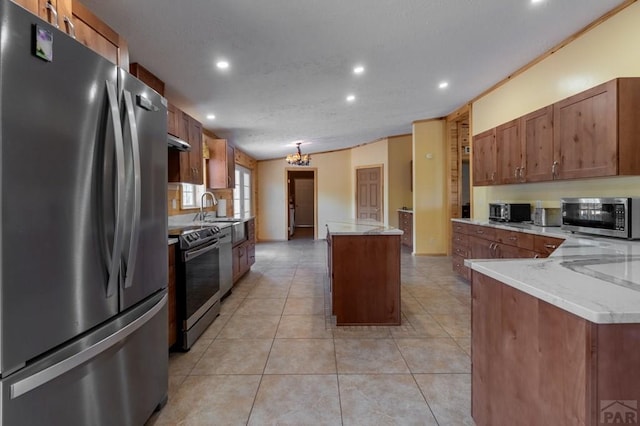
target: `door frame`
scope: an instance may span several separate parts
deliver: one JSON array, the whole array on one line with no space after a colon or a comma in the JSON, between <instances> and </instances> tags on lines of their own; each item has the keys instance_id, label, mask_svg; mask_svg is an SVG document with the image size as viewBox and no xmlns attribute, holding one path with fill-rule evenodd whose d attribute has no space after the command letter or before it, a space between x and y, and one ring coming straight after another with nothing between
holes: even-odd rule
<instances>
[{"instance_id":1,"label":"door frame","mask_svg":"<svg viewBox=\"0 0 640 426\"><path fill-rule=\"evenodd\" d=\"M354 169L355 176L354 180L355 184L355 192L354 196L355 206L355 218L359 218L358 211L358 205L359 207L358 198L358 170L363 169L367 169L378 168L380 171L380 183L379 196L381 207L380 219L379 222L384 224L385 216L385 210L384 187L385 178L384 173L384 164L375 164L371 165L366 165L356 166L355 171Z\"/></svg>"},{"instance_id":2,"label":"door frame","mask_svg":"<svg viewBox=\"0 0 640 426\"><path fill-rule=\"evenodd\" d=\"M313 172L313 185L314 189L313 200L314 205L313 212L314 240L318 240L318 189L317 168L296 168L288 167L285 168L284 181L285 193L286 195L284 199L285 213L284 217L285 229L285 236L284 240L288 241L290 239L289 230L289 196L290 198L289 184L291 177L291 172L295 172L308 171Z\"/></svg>"}]
</instances>

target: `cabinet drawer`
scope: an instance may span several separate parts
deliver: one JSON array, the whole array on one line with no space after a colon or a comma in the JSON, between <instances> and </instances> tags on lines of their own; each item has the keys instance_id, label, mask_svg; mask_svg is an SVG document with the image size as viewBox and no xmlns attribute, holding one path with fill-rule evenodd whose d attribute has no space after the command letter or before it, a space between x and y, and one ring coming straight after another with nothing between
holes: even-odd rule
<instances>
[{"instance_id":1,"label":"cabinet drawer","mask_svg":"<svg viewBox=\"0 0 640 426\"><path fill-rule=\"evenodd\" d=\"M534 235L526 233L514 231L510 231L501 229L496 229L495 232L496 241L503 244L526 249L529 250L533 250L534 246Z\"/></svg>"},{"instance_id":2,"label":"cabinet drawer","mask_svg":"<svg viewBox=\"0 0 640 426\"><path fill-rule=\"evenodd\" d=\"M461 247L468 248L469 244L469 236L465 234L458 233L454 233L452 237L452 247Z\"/></svg>"},{"instance_id":3,"label":"cabinet drawer","mask_svg":"<svg viewBox=\"0 0 640 426\"><path fill-rule=\"evenodd\" d=\"M454 245L452 251L452 255L455 256L460 256L464 258L469 258L469 248L464 246L458 246Z\"/></svg>"},{"instance_id":4,"label":"cabinet drawer","mask_svg":"<svg viewBox=\"0 0 640 426\"><path fill-rule=\"evenodd\" d=\"M557 249L564 240L563 239L545 236L535 235L534 238L534 251L538 253L543 257L546 257L552 253L556 249Z\"/></svg>"},{"instance_id":5,"label":"cabinet drawer","mask_svg":"<svg viewBox=\"0 0 640 426\"><path fill-rule=\"evenodd\" d=\"M508 259L525 258L534 258L537 253L532 250L530 250L510 245L504 244L496 244L495 249L497 259L498 258Z\"/></svg>"},{"instance_id":6,"label":"cabinet drawer","mask_svg":"<svg viewBox=\"0 0 640 426\"><path fill-rule=\"evenodd\" d=\"M459 222L452 222L452 229L454 233L469 234L470 228L470 227L474 225L471 225Z\"/></svg>"},{"instance_id":7,"label":"cabinet drawer","mask_svg":"<svg viewBox=\"0 0 640 426\"><path fill-rule=\"evenodd\" d=\"M468 280L472 279L471 278L471 269L465 266L464 265L464 258L460 256L452 256L452 258L453 270L464 278Z\"/></svg>"},{"instance_id":8,"label":"cabinet drawer","mask_svg":"<svg viewBox=\"0 0 640 426\"><path fill-rule=\"evenodd\" d=\"M484 226L478 225L468 225L469 232L467 233L470 235L476 236L476 237L489 240L496 240L496 229L491 227Z\"/></svg>"}]
</instances>

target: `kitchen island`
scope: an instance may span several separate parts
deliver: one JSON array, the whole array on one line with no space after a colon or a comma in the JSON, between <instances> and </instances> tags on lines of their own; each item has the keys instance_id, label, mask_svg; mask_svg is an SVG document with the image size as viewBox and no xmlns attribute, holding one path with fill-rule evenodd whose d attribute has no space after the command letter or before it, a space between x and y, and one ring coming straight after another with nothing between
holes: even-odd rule
<instances>
[{"instance_id":1,"label":"kitchen island","mask_svg":"<svg viewBox=\"0 0 640 426\"><path fill-rule=\"evenodd\" d=\"M466 260L465 264L472 268L472 414L478 426L498 424L559 424L594 425L623 422L631 416L637 416L637 403L640 399L640 267L640 243L566 233L555 227L543 233L566 239L547 259L483 260ZM536 232L535 228L520 227L526 232Z\"/></svg>"},{"instance_id":2,"label":"kitchen island","mask_svg":"<svg viewBox=\"0 0 640 426\"><path fill-rule=\"evenodd\" d=\"M391 227L387 227L380 223L366 220L346 220L327 222L328 270L332 314L336 317L336 325L400 325L400 241L403 231Z\"/></svg>"}]
</instances>

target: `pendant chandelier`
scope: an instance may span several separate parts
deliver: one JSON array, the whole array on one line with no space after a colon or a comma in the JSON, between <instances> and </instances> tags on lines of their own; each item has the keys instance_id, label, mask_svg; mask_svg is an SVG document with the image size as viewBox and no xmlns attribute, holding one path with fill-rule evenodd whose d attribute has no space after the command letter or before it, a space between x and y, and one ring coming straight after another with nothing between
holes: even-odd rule
<instances>
[{"instance_id":1,"label":"pendant chandelier","mask_svg":"<svg viewBox=\"0 0 640 426\"><path fill-rule=\"evenodd\" d=\"M291 154L287 155L286 160L288 164L292 165L303 166L307 166L310 164L311 156L308 154L301 154L300 147L301 143L296 143L297 148L297 152L295 154Z\"/></svg>"}]
</instances>

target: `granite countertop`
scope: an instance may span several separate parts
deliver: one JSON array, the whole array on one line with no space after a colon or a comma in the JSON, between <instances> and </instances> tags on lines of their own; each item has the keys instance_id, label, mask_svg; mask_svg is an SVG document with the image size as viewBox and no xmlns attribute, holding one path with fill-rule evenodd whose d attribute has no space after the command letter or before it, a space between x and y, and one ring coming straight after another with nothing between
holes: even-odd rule
<instances>
[{"instance_id":1,"label":"granite countertop","mask_svg":"<svg viewBox=\"0 0 640 426\"><path fill-rule=\"evenodd\" d=\"M178 238L168 238L168 245L178 244L177 243L179 242Z\"/></svg>"},{"instance_id":2,"label":"granite countertop","mask_svg":"<svg viewBox=\"0 0 640 426\"><path fill-rule=\"evenodd\" d=\"M400 208L396 210L400 212L413 213L413 210L409 208Z\"/></svg>"},{"instance_id":3,"label":"granite countertop","mask_svg":"<svg viewBox=\"0 0 640 426\"><path fill-rule=\"evenodd\" d=\"M562 230L558 227L543 228L525 224L500 224L479 221L454 219L456 221L561 238L566 240L547 259L465 260L465 264L475 270L580 317L595 323L640 323L640 242L570 233Z\"/></svg>"},{"instance_id":4,"label":"granite countertop","mask_svg":"<svg viewBox=\"0 0 640 426\"><path fill-rule=\"evenodd\" d=\"M403 231L399 229L387 226L382 223L371 220L357 219L344 219L346 220L327 221L326 225L330 233L334 235L402 235Z\"/></svg>"}]
</instances>

